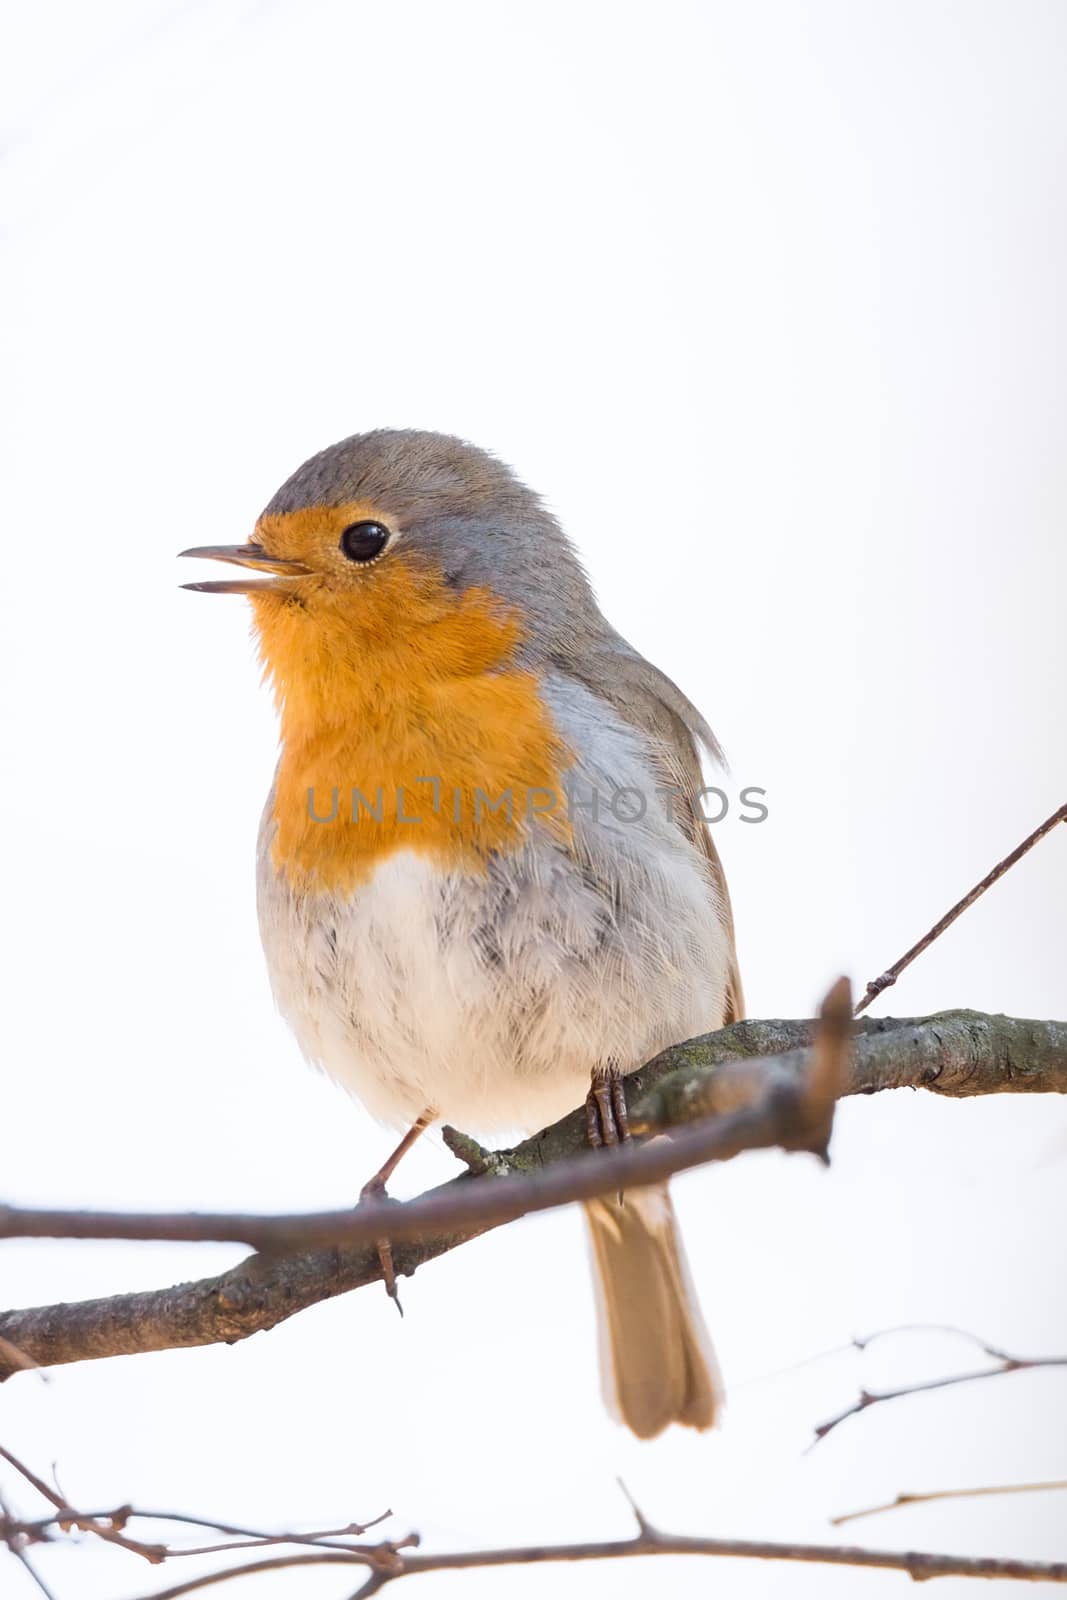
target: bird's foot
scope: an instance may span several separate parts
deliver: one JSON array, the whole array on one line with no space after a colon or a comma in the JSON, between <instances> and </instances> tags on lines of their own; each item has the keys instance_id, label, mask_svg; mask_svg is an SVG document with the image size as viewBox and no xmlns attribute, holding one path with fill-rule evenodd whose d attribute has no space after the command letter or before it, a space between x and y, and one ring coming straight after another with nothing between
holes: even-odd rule
<instances>
[{"instance_id":1,"label":"bird's foot","mask_svg":"<svg viewBox=\"0 0 1067 1600\"><path fill-rule=\"evenodd\" d=\"M631 1138L622 1075L617 1068L613 1067L603 1072L595 1074L586 1101L586 1129L588 1142L592 1148L610 1147L628 1142Z\"/></svg>"},{"instance_id":2,"label":"bird's foot","mask_svg":"<svg viewBox=\"0 0 1067 1600\"><path fill-rule=\"evenodd\" d=\"M396 1306L399 1313L403 1317L403 1308L399 1298L393 1254L390 1241L386 1238L381 1238L376 1241L376 1245L382 1278L387 1294ZM363 1186L360 1195L360 1204L366 1202L377 1204L388 1198L385 1179L378 1173Z\"/></svg>"},{"instance_id":3,"label":"bird's foot","mask_svg":"<svg viewBox=\"0 0 1067 1600\"><path fill-rule=\"evenodd\" d=\"M432 1108L427 1108L408 1130L383 1165L363 1187L360 1193L360 1202L379 1203L388 1198L386 1184L399 1163L437 1114ZM388 1295L403 1317L403 1309L398 1296L394 1261L390 1241L386 1238L376 1241L382 1277Z\"/></svg>"},{"instance_id":4,"label":"bird's foot","mask_svg":"<svg viewBox=\"0 0 1067 1600\"><path fill-rule=\"evenodd\" d=\"M586 1113L586 1132L589 1145L594 1149L616 1147L628 1143L631 1138L622 1073L613 1066L594 1074L585 1105ZM625 1200L621 1190L618 1197L620 1205Z\"/></svg>"}]
</instances>

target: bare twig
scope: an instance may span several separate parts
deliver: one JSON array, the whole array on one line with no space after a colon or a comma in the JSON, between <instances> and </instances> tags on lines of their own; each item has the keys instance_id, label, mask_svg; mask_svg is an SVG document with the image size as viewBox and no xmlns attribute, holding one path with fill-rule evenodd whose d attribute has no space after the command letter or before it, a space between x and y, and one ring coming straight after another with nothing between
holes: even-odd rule
<instances>
[{"instance_id":1,"label":"bare twig","mask_svg":"<svg viewBox=\"0 0 1067 1600\"><path fill-rule=\"evenodd\" d=\"M55 1531L67 1533L74 1529L96 1535L156 1562L176 1557L199 1556L291 1544L380 1556L385 1545L355 1546L350 1540L361 1537L393 1515L389 1509L364 1524L354 1521L340 1527L312 1531L271 1533L180 1512L139 1510L128 1504L111 1510L88 1512L74 1509L62 1493L52 1490L48 1483L5 1447L0 1446L0 1459L7 1461L53 1508L51 1515L30 1520L15 1519L6 1511L0 1526L0 1535L10 1546L12 1532L28 1542L47 1542ZM175 1547L160 1543L146 1544L134 1539L121 1537L132 1521L163 1523L208 1530L228 1537L226 1542Z\"/></svg>"},{"instance_id":2,"label":"bare twig","mask_svg":"<svg viewBox=\"0 0 1067 1600\"><path fill-rule=\"evenodd\" d=\"M1038 1493L1067 1490L1067 1479L1029 1483L968 1487L921 1492L902 1492L890 1501L838 1515L830 1519L832 1525L839 1526L849 1522L880 1514L903 1507L939 1501Z\"/></svg>"},{"instance_id":3,"label":"bare twig","mask_svg":"<svg viewBox=\"0 0 1067 1600\"><path fill-rule=\"evenodd\" d=\"M855 1015L860 1015L879 994L896 983L903 971L937 939L948 927L1059 823L1067 821L1067 803L1059 808L1002 860L934 925L928 932L890 967L878 977L870 982L855 1009Z\"/></svg>"},{"instance_id":4,"label":"bare twig","mask_svg":"<svg viewBox=\"0 0 1067 1600\"><path fill-rule=\"evenodd\" d=\"M710 1538L665 1533L653 1524L623 1487L637 1524L636 1534L628 1539L434 1553L418 1551L418 1535L372 1545L336 1544L329 1542L349 1530L332 1529L320 1534L263 1534L205 1517L143 1511L127 1506L110 1515L123 1526L134 1520L186 1524L242 1534L263 1547L283 1543L312 1544L312 1548L272 1555L190 1578L151 1595L144 1600L174 1600L246 1576L318 1566L359 1567L367 1574L358 1594L364 1598L399 1578L438 1571L613 1559L655 1555L683 1555L807 1563L902 1571L917 1579L952 1576L992 1579L1003 1578L1067 1583L1067 1563L1045 1563L1007 1558L972 1557L935 1553L871 1550L863 1547L744 1539ZM20 1523L4 1510L0 1538L23 1560L27 1543L46 1542L55 1530L69 1532L75 1528L96 1533L103 1514L80 1513L64 1503L48 1518ZM5 1450L4 1457L52 1504L56 1498L41 1479ZM157 1546L162 1561L179 1555L216 1553L215 1547L193 1549ZM126 1546L140 1554L136 1540ZM358 1525L361 1533L371 1525Z\"/></svg>"},{"instance_id":5,"label":"bare twig","mask_svg":"<svg viewBox=\"0 0 1067 1600\"><path fill-rule=\"evenodd\" d=\"M754 1375L733 1385L734 1390L755 1386L789 1376L810 1366L851 1352L862 1351L876 1341L909 1333L930 1334L942 1333L960 1337L988 1352L992 1347L978 1335L958 1325L935 1322L914 1322L890 1326L865 1335L854 1335L848 1340L833 1346L823 1348L780 1367Z\"/></svg>"},{"instance_id":6,"label":"bare twig","mask_svg":"<svg viewBox=\"0 0 1067 1600\"><path fill-rule=\"evenodd\" d=\"M15 1547L12 1552L25 1569L33 1583L46 1600L56 1600L55 1596L36 1569L26 1551Z\"/></svg>"},{"instance_id":7,"label":"bare twig","mask_svg":"<svg viewBox=\"0 0 1067 1600\"><path fill-rule=\"evenodd\" d=\"M125 1519L123 1513L116 1513L106 1518L85 1517L76 1511L55 1491L9 1450L0 1445L0 1458L6 1461L44 1498L55 1507L58 1514L56 1521L64 1530L74 1527L135 1553L154 1565L164 1560L167 1552L164 1546L156 1544L150 1545L128 1537L121 1529Z\"/></svg>"},{"instance_id":8,"label":"bare twig","mask_svg":"<svg viewBox=\"0 0 1067 1600\"><path fill-rule=\"evenodd\" d=\"M242 1548L249 1544L314 1543L351 1536L362 1537L366 1532L392 1517L392 1510L387 1510L364 1523L353 1522L341 1527L309 1532L273 1534L204 1517L179 1512L124 1508L129 1516L140 1520L172 1523L208 1530L245 1541L247 1545L232 1545L227 1548ZM202 1554L203 1550L181 1548L176 1554Z\"/></svg>"},{"instance_id":9,"label":"bare twig","mask_svg":"<svg viewBox=\"0 0 1067 1600\"><path fill-rule=\"evenodd\" d=\"M848 1407L815 1428L809 1450L849 1418L885 1402L1026 1370L1067 1367L1067 1355L1040 1357L1020 1357L1005 1352L966 1330L946 1325L903 1325L897 1328L881 1330L853 1341L855 1348L862 1350L875 1340L897 1333L915 1331L939 1331L957 1334L979 1347L994 1362L991 1366L918 1382L887 1390L875 1391L861 1389L857 1399Z\"/></svg>"},{"instance_id":10,"label":"bare twig","mask_svg":"<svg viewBox=\"0 0 1067 1600\"><path fill-rule=\"evenodd\" d=\"M122 1531L132 1521L163 1523L212 1529L219 1532L241 1534L245 1537L204 1545L160 1545L151 1547L162 1551L161 1560L294 1545L378 1556L386 1546L381 1544L362 1546L351 1542L352 1536L360 1536L393 1515L388 1511L365 1524L352 1523L338 1528L304 1532L268 1533L231 1527L208 1519L180 1513L136 1509L128 1505L109 1511L57 1511L51 1516L33 1519L15 1518L8 1512L0 1520L0 1541L10 1544L12 1534L30 1543L48 1543L56 1532L66 1533L72 1530L97 1532L92 1523L105 1522Z\"/></svg>"},{"instance_id":11,"label":"bare twig","mask_svg":"<svg viewBox=\"0 0 1067 1600\"><path fill-rule=\"evenodd\" d=\"M302 1534L286 1533L273 1535L263 1534L251 1534L246 1538L205 1545L184 1547L170 1550L170 1556L201 1556L239 1550L262 1549L290 1544L312 1546L321 1549L334 1549L352 1552L361 1548L341 1541L364 1532L390 1517L392 1512L387 1512L365 1525L351 1524L345 1527ZM367 1550L376 1550L381 1546L367 1546Z\"/></svg>"},{"instance_id":12,"label":"bare twig","mask_svg":"<svg viewBox=\"0 0 1067 1600\"><path fill-rule=\"evenodd\" d=\"M8 1547L15 1558L24 1568L33 1583L46 1600L56 1600L54 1594L37 1571L26 1550L15 1543L10 1543Z\"/></svg>"},{"instance_id":13,"label":"bare twig","mask_svg":"<svg viewBox=\"0 0 1067 1600\"><path fill-rule=\"evenodd\" d=\"M397 1552L419 1542L415 1534L401 1541L362 1545L351 1542L350 1535L362 1535L392 1514L387 1512L365 1524L352 1523L343 1527L307 1533L264 1533L182 1513L139 1511L127 1505L113 1511L89 1513L77 1510L13 1453L0 1446L0 1454L54 1509L50 1516L31 1520L15 1518L0 1499L0 1540L21 1561L44 1594L54 1600L26 1554L27 1546L50 1542L57 1533L85 1532L116 1544L157 1564L179 1557L202 1556L293 1544L310 1547L317 1563L336 1558L380 1571L389 1571ZM123 1534L133 1520L189 1525L246 1536L222 1543L193 1546L148 1545ZM221 1571L176 1587L178 1593L215 1584L246 1572L308 1563L308 1555L301 1558L283 1557Z\"/></svg>"},{"instance_id":14,"label":"bare twig","mask_svg":"<svg viewBox=\"0 0 1067 1600\"><path fill-rule=\"evenodd\" d=\"M40 1541L32 1532L28 1532L20 1522L12 1516L4 1499L0 1496L0 1541L20 1563L35 1586L46 1600L55 1600L54 1596L34 1566L27 1552L26 1545Z\"/></svg>"}]
</instances>

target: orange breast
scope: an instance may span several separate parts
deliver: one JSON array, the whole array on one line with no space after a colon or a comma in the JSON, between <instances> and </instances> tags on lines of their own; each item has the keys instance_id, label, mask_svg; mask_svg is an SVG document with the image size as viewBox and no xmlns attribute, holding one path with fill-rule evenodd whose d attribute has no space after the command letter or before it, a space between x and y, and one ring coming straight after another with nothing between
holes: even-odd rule
<instances>
[{"instance_id":1,"label":"orange breast","mask_svg":"<svg viewBox=\"0 0 1067 1600\"><path fill-rule=\"evenodd\" d=\"M542 701L538 677L513 662L521 636L520 620L484 589L454 593L439 577L398 554L369 571L361 593L337 592L324 582L303 579L293 597L265 590L252 596L260 648L280 709L282 749L274 805L274 860L296 887L346 891L366 880L381 860L401 848L431 854L445 865L483 869L490 853L520 848L537 810L562 839L568 832L562 812L561 774L570 760ZM548 795L556 797L556 813L547 813Z\"/></svg>"}]
</instances>

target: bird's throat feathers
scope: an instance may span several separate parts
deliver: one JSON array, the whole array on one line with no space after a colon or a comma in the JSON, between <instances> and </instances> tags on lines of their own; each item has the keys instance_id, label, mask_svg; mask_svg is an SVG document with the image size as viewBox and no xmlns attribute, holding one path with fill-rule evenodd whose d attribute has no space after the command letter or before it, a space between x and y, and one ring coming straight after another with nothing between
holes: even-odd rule
<instances>
[{"instance_id":1,"label":"bird's throat feathers","mask_svg":"<svg viewBox=\"0 0 1067 1600\"><path fill-rule=\"evenodd\" d=\"M317 579L251 595L261 658L273 687L281 725L281 752L274 794L272 859L295 887L311 892L349 890L368 878L381 860L401 848L429 853L447 866L483 870L491 854L520 848L533 824L529 795L560 795L563 772L571 762L545 706L538 674L515 661L524 633L517 613L483 588L456 592L438 575L398 555L367 573L362 593L338 592ZM536 803L536 824L567 834L566 820L543 800Z\"/></svg>"}]
</instances>

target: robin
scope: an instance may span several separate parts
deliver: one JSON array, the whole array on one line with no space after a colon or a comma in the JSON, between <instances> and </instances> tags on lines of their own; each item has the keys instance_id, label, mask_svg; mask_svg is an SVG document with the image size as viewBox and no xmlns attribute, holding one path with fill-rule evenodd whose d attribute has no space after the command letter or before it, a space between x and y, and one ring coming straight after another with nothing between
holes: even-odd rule
<instances>
[{"instance_id":1,"label":"robin","mask_svg":"<svg viewBox=\"0 0 1067 1600\"><path fill-rule=\"evenodd\" d=\"M261 822L258 853L258 918L274 993L306 1056L355 1094L373 1115L407 1133L365 1192L381 1192L404 1151L438 1117L477 1131L541 1127L585 1099L590 1143L609 1146L628 1137L624 1077L671 1043L720 1027L743 1014L729 900L716 848L688 798L701 786L699 751L719 752L708 724L679 689L606 623L570 541L540 499L494 456L455 438L428 432L380 430L348 438L311 457L283 484L260 517L250 544L183 551L249 568L248 574L186 588L247 596L280 721L280 758ZM720 1383L665 1187L585 1206L598 1280L606 1395L615 1413L642 1439L675 1422L702 1429L714 1422ZM388 1246L383 1244L383 1277L395 1294Z\"/></svg>"}]
</instances>

